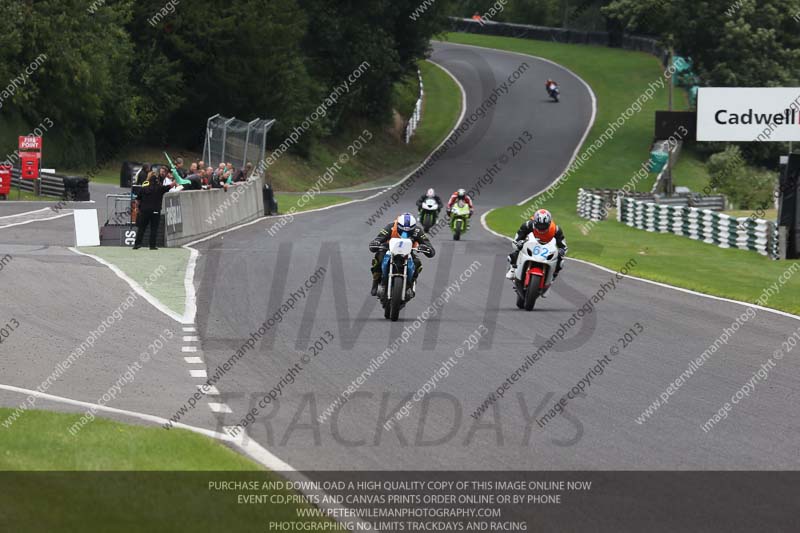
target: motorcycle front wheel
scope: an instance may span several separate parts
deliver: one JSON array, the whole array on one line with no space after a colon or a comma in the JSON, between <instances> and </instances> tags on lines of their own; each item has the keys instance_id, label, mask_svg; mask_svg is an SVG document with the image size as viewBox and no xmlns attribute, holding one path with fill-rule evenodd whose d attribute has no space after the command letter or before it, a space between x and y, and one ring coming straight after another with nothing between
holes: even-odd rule
<instances>
[{"instance_id":1,"label":"motorcycle front wheel","mask_svg":"<svg viewBox=\"0 0 800 533\"><path fill-rule=\"evenodd\" d=\"M524 306L525 310L530 311L534 308L536 300L539 295L539 289L541 280L541 276L537 275L531 275L530 278L528 287L525 293Z\"/></svg>"},{"instance_id":2,"label":"motorcycle front wheel","mask_svg":"<svg viewBox=\"0 0 800 533\"><path fill-rule=\"evenodd\" d=\"M522 280L515 280L516 290L515 292L516 296L516 304L519 309L524 309L525 303L525 299L523 295L525 294L525 289Z\"/></svg>"},{"instance_id":3,"label":"motorcycle front wheel","mask_svg":"<svg viewBox=\"0 0 800 533\"><path fill-rule=\"evenodd\" d=\"M403 284L401 279L395 279L392 285L391 297L388 308L390 309L389 317L391 321L397 321L399 318L399 313L402 306L403 292Z\"/></svg>"}]
</instances>

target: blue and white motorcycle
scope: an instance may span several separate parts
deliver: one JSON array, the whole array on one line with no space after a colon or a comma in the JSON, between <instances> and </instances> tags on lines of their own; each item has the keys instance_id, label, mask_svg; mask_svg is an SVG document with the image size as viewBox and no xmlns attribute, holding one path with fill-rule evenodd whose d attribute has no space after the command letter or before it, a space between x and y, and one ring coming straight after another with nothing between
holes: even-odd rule
<instances>
[{"instance_id":1,"label":"blue and white motorcycle","mask_svg":"<svg viewBox=\"0 0 800 533\"><path fill-rule=\"evenodd\" d=\"M384 309L384 317L393 321L398 321L400 311L405 305L407 301L408 288L415 289L415 282L413 282L416 267L413 260L413 254L418 252L413 246L413 242L404 231L399 238L391 238L388 243L388 249L383 258L382 267L384 279L388 280L385 293L380 299Z\"/></svg>"}]
</instances>

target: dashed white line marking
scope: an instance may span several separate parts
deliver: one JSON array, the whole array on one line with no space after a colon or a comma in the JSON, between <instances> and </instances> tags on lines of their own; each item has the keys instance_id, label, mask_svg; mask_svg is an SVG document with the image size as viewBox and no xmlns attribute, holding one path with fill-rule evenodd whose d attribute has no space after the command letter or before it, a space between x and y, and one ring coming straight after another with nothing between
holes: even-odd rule
<instances>
[{"instance_id":1,"label":"dashed white line marking","mask_svg":"<svg viewBox=\"0 0 800 533\"><path fill-rule=\"evenodd\" d=\"M197 370L190 370L190 373L192 377L199 378L205 378L207 377L207 373L205 369L199 369Z\"/></svg>"},{"instance_id":2,"label":"dashed white line marking","mask_svg":"<svg viewBox=\"0 0 800 533\"><path fill-rule=\"evenodd\" d=\"M199 340L197 336L183 336L183 341L186 342L198 342Z\"/></svg>"},{"instance_id":3,"label":"dashed white line marking","mask_svg":"<svg viewBox=\"0 0 800 533\"><path fill-rule=\"evenodd\" d=\"M181 348L182 352L197 352L197 347L189 346L185 346Z\"/></svg>"},{"instance_id":4,"label":"dashed white line marking","mask_svg":"<svg viewBox=\"0 0 800 533\"><path fill-rule=\"evenodd\" d=\"M189 327L184 327L182 328L184 332L189 332L187 333L196 332L196 328L195 327L187 326Z\"/></svg>"},{"instance_id":5,"label":"dashed white line marking","mask_svg":"<svg viewBox=\"0 0 800 533\"><path fill-rule=\"evenodd\" d=\"M197 385L198 390L202 392L207 395L215 396L220 394L218 389L214 386L210 386L203 384L205 385Z\"/></svg>"},{"instance_id":6,"label":"dashed white line marking","mask_svg":"<svg viewBox=\"0 0 800 533\"><path fill-rule=\"evenodd\" d=\"M185 362L191 364L203 364L203 360L199 357L193 356L191 357L184 357Z\"/></svg>"},{"instance_id":7,"label":"dashed white line marking","mask_svg":"<svg viewBox=\"0 0 800 533\"><path fill-rule=\"evenodd\" d=\"M210 409L214 412L221 413L233 413L230 407L223 403L219 403L209 402L208 405Z\"/></svg>"}]
</instances>

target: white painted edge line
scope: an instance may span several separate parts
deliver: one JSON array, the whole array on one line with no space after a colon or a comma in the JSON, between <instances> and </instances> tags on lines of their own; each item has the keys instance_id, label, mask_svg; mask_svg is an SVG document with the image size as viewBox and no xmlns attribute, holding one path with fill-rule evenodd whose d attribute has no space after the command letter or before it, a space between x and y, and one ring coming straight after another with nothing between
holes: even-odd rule
<instances>
[{"instance_id":1,"label":"white painted edge line","mask_svg":"<svg viewBox=\"0 0 800 533\"><path fill-rule=\"evenodd\" d=\"M33 200L29 201L17 200L4 200L0 205L13 204L27 204L32 206L40 204L46 204L51 205L59 203L64 200L54 196L51 201L47 200ZM66 201L65 204L94 204L97 202L94 200L87 201Z\"/></svg>"},{"instance_id":2,"label":"white painted edge line","mask_svg":"<svg viewBox=\"0 0 800 533\"><path fill-rule=\"evenodd\" d=\"M559 174L558 178L548 185L548 186L516 204L516 205L521 206L538 196L542 194L557 184L560 178L567 172L578 156L581 149L595 123L597 112L597 99L595 94L589 84L574 72L566 67L549 59L519 52L515 52L480 46L449 42L447 41L437 41L448 45L468 47L489 50L532 58L540 61L548 63L561 69L568 73L584 85L590 95L592 104L592 114L588 125L570 160L564 170Z\"/></svg>"},{"instance_id":3,"label":"white painted edge line","mask_svg":"<svg viewBox=\"0 0 800 533\"><path fill-rule=\"evenodd\" d=\"M237 449L257 463L274 472L281 472L285 474L290 474L293 480L311 481L309 478L267 450L251 438L245 440L244 435L232 437L228 434L189 425L179 422L172 422L172 427L187 430L214 439L228 443ZM13 386L0 384L0 389L18 393L30 395L48 400L86 408L92 408L96 411L102 411L130 417L143 421L161 425L171 423L166 419L158 416L99 405ZM318 504L319 508L339 511L348 510L345 506L333 504ZM354 518L348 522L364 525L360 529L356 524L356 530L371 531L370 527L360 519ZM348 516L347 513L334 513L331 519L339 521L338 516ZM305 495L313 491L299 491Z\"/></svg>"},{"instance_id":4,"label":"white painted edge line","mask_svg":"<svg viewBox=\"0 0 800 533\"><path fill-rule=\"evenodd\" d=\"M189 364L203 364L203 362L202 358L194 356L190 357L184 357L184 361Z\"/></svg>"},{"instance_id":5,"label":"white painted edge line","mask_svg":"<svg viewBox=\"0 0 800 533\"><path fill-rule=\"evenodd\" d=\"M711 299L739 305L773 313L779 315L795 319L800 321L800 316L786 312L762 306L756 304L703 293L692 290L634 276L630 275L625 275L620 273L619 275L629 279L681 292ZM491 229L486 222L486 216L494 210L490 210L482 215L480 219L481 223L485 230L498 237L513 241L511 237L499 233ZM581 263L616 275L618 271L580 259L567 257L568 261Z\"/></svg>"},{"instance_id":6,"label":"white painted edge line","mask_svg":"<svg viewBox=\"0 0 800 533\"><path fill-rule=\"evenodd\" d=\"M195 321L197 311L196 290L194 283L194 278L196 267L197 259L199 255L198 251L187 246L182 246L190 251L190 256L186 268L184 280L185 297L184 308L184 314L182 318L182 323L192 325L191 331L196 331L193 325ZM185 327L183 331L187 331Z\"/></svg>"},{"instance_id":7,"label":"white painted edge line","mask_svg":"<svg viewBox=\"0 0 800 533\"><path fill-rule=\"evenodd\" d=\"M97 256L84 252L78 250L74 247L68 247L69 250L79 255L89 257L107 267L121 279L127 283L131 288L134 291L157 309L166 315L179 323L183 323L183 318L165 306L157 299L149 293L137 282L131 278L115 265Z\"/></svg>"},{"instance_id":8,"label":"white painted edge line","mask_svg":"<svg viewBox=\"0 0 800 533\"><path fill-rule=\"evenodd\" d=\"M21 222L13 223L1 226L0 225L0 229L4 229L8 228L27 224L52 220L72 215L72 210L68 210L68 212L56 215L52 217L42 218L25 221Z\"/></svg>"},{"instance_id":9,"label":"white painted edge line","mask_svg":"<svg viewBox=\"0 0 800 533\"><path fill-rule=\"evenodd\" d=\"M207 378L207 373L205 369L199 369L195 370L189 370L191 377L196 378Z\"/></svg>"},{"instance_id":10,"label":"white painted edge line","mask_svg":"<svg viewBox=\"0 0 800 533\"><path fill-rule=\"evenodd\" d=\"M392 185L388 184L386 185L382 185L370 187L362 189L354 190L348 190L336 189L328 191L321 191L316 194L342 195L352 194L359 193L368 192L385 188ZM283 194L295 194L293 193L280 193ZM302 194L301 192L296 194Z\"/></svg>"},{"instance_id":11,"label":"white painted edge line","mask_svg":"<svg viewBox=\"0 0 800 533\"><path fill-rule=\"evenodd\" d=\"M395 183L384 186L380 192L367 197L320 208L294 213L290 216L296 217L301 215L323 211L342 207L350 204L368 201L400 185L409 179L433 157L448 140L458 127L463 120L466 113L466 93L463 87L456 77L446 68L440 64L428 59L427 61L435 65L451 77L460 89L462 96L461 112L453 127L437 147L432 150L424 160L404 177ZM191 246L214 238L223 234L249 226L258 222L285 217L289 215L277 215L268 217L260 217L254 220L210 235L183 245L183 247L193 250Z\"/></svg>"},{"instance_id":12,"label":"white painted edge line","mask_svg":"<svg viewBox=\"0 0 800 533\"><path fill-rule=\"evenodd\" d=\"M48 210L51 208L46 207L39 209L18 213L16 214L0 216L0 219L18 217L35 213ZM9 203L9 201L4 201L0 206ZM22 201L19 202L22 203Z\"/></svg>"},{"instance_id":13,"label":"white painted edge line","mask_svg":"<svg viewBox=\"0 0 800 533\"><path fill-rule=\"evenodd\" d=\"M193 352L197 352L197 347L191 346L183 346L181 349L182 352L186 352L189 353Z\"/></svg>"},{"instance_id":14,"label":"white painted edge line","mask_svg":"<svg viewBox=\"0 0 800 533\"><path fill-rule=\"evenodd\" d=\"M208 402L208 406L213 412L218 413L232 413L232 410L227 404L223 403Z\"/></svg>"}]
</instances>

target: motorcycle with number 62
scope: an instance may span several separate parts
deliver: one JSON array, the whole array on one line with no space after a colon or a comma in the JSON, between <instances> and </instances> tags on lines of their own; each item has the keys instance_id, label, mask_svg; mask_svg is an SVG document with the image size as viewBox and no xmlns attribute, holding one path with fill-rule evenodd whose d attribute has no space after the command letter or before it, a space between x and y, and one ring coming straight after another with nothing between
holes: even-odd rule
<instances>
[{"instance_id":1,"label":"motorcycle with number 62","mask_svg":"<svg viewBox=\"0 0 800 533\"><path fill-rule=\"evenodd\" d=\"M517 259L517 266L513 282L516 295L516 304L518 308L529 311L533 310L537 299L548 291L553 282L553 278L558 261L559 254L555 238L547 242L538 241L531 232L523 243Z\"/></svg>"}]
</instances>

